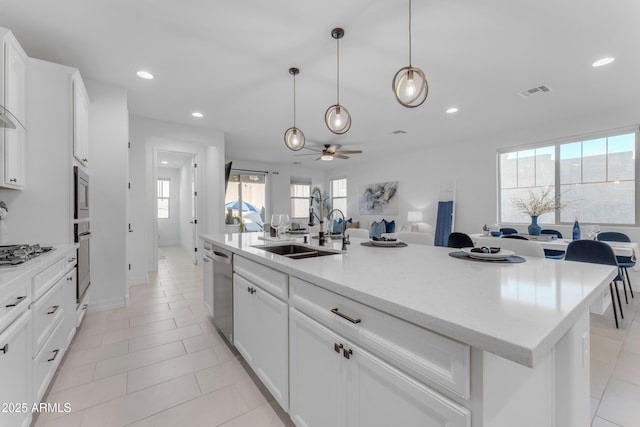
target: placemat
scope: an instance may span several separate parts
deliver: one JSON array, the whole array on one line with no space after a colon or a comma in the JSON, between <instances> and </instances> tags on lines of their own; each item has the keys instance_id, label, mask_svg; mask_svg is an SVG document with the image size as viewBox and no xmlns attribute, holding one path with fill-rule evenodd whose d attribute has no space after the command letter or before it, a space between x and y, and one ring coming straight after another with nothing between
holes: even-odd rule
<instances>
[{"instance_id":1,"label":"placemat","mask_svg":"<svg viewBox=\"0 0 640 427\"><path fill-rule=\"evenodd\" d=\"M487 260L483 259L473 258L464 252L460 251L449 252L449 256L456 258L465 259L472 261L484 262L491 263L521 263L526 262L526 259L517 255L513 255L503 260Z\"/></svg>"},{"instance_id":2,"label":"placemat","mask_svg":"<svg viewBox=\"0 0 640 427\"><path fill-rule=\"evenodd\" d=\"M363 246L373 247L382 248L387 248L404 247L408 246L408 244L403 242L397 242L396 244L392 245L375 245L371 243L373 242L368 241L359 243Z\"/></svg>"}]
</instances>

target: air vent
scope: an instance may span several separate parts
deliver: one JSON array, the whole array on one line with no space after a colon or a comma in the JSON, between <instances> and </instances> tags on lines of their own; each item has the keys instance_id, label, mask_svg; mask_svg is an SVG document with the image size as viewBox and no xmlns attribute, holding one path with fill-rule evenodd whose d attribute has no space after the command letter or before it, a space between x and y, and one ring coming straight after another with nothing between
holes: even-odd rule
<instances>
[{"instance_id":1,"label":"air vent","mask_svg":"<svg viewBox=\"0 0 640 427\"><path fill-rule=\"evenodd\" d=\"M536 87L526 90L519 92L518 94L524 98L528 98L532 95L538 93L542 93L549 92L552 90L549 86L545 85L541 85L541 86Z\"/></svg>"},{"instance_id":2,"label":"air vent","mask_svg":"<svg viewBox=\"0 0 640 427\"><path fill-rule=\"evenodd\" d=\"M396 135L401 134L406 134L406 131L401 130L398 130L391 132Z\"/></svg>"}]
</instances>

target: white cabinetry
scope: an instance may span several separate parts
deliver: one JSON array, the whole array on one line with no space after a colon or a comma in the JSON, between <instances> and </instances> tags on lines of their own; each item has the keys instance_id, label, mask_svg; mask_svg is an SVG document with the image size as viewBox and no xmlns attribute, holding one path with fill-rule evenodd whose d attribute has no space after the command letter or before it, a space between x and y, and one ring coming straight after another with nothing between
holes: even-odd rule
<instances>
[{"instance_id":1,"label":"white cabinetry","mask_svg":"<svg viewBox=\"0 0 640 427\"><path fill-rule=\"evenodd\" d=\"M233 277L234 295L234 344L238 350L282 407L287 411L289 406L288 345L288 303L274 295L286 298L288 280L286 275L261 265L240 257L234 257L234 268L236 272Z\"/></svg>"},{"instance_id":2,"label":"white cabinetry","mask_svg":"<svg viewBox=\"0 0 640 427\"><path fill-rule=\"evenodd\" d=\"M30 314L27 310L5 330L0 333L0 375L3 385L0 389L0 403L13 406L7 407L7 411L0 414L1 425L27 427L31 422L31 398L31 353Z\"/></svg>"},{"instance_id":3,"label":"white cabinetry","mask_svg":"<svg viewBox=\"0 0 640 427\"><path fill-rule=\"evenodd\" d=\"M1 74L2 78L0 82L1 89L0 104L10 111L21 123L25 126L26 108L26 54L9 30L0 29L0 35L2 42ZM4 129L0 134L2 141L2 161L0 165L2 172L0 176L0 187L16 189L20 189L24 186L25 178L25 149L26 133L18 125L18 129Z\"/></svg>"},{"instance_id":4,"label":"white cabinetry","mask_svg":"<svg viewBox=\"0 0 640 427\"><path fill-rule=\"evenodd\" d=\"M459 427L470 426L472 412L427 384L434 384L458 395L468 394L469 374L469 350L467 346L422 330L414 330L414 326L295 278L290 278L290 341L290 414L296 425L309 427L330 425L339 426L368 426L413 425Z\"/></svg>"},{"instance_id":5,"label":"white cabinetry","mask_svg":"<svg viewBox=\"0 0 640 427\"><path fill-rule=\"evenodd\" d=\"M76 159L82 164L87 166L89 159L89 128L88 124L89 116L89 100L87 92L79 73L75 73L73 79L73 152Z\"/></svg>"}]
</instances>

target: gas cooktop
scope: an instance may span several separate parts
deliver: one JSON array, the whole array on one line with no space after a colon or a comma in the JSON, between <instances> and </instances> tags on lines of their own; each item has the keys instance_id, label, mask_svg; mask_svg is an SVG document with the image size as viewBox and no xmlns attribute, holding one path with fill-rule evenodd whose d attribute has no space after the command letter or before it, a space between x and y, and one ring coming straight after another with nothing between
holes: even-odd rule
<instances>
[{"instance_id":1,"label":"gas cooktop","mask_svg":"<svg viewBox=\"0 0 640 427\"><path fill-rule=\"evenodd\" d=\"M0 245L0 267L5 266L12 266L24 263L25 262L40 255L41 253L50 251L53 247L49 246L41 246L38 244L31 245L25 244L17 244L13 245Z\"/></svg>"}]
</instances>

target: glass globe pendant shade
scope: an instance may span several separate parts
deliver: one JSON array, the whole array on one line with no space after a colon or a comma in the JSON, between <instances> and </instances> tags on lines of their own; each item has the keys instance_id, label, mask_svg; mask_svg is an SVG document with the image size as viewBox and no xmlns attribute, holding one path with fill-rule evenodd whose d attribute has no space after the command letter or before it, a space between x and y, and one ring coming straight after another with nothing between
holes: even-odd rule
<instances>
[{"instance_id":1,"label":"glass globe pendant shade","mask_svg":"<svg viewBox=\"0 0 640 427\"><path fill-rule=\"evenodd\" d=\"M295 151L299 151L304 147L305 143L305 137L303 132L295 127L291 127L285 132L284 137L285 144L290 150Z\"/></svg>"},{"instance_id":2,"label":"glass globe pendant shade","mask_svg":"<svg viewBox=\"0 0 640 427\"><path fill-rule=\"evenodd\" d=\"M407 66L400 69L395 75L392 84L392 88L397 101L402 105L409 108L414 108L419 106L425 102L428 94L428 85L423 71L417 67Z\"/></svg>"},{"instance_id":3,"label":"glass globe pendant shade","mask_svg":"<svg viewBox=\"0 0 640 427\"><path fill-rule=\"evenodd\" d=\"M325 114L325 121L326 125L330 131L336 134L343 134L347 132L350 128L351 124L351 118L350 114L347 109L340 105L336 104L328 108Z\"/></svg>"}]
</instances>

